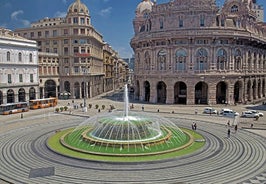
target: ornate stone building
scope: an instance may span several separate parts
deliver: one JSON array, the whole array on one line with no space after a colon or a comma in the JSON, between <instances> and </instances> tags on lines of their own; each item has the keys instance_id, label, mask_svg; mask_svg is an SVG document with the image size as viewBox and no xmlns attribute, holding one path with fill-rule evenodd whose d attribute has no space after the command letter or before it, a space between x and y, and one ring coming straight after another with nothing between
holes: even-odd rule
<instances>
[{"instance_id":1,"label":"ornate stone building","mask_svg":"<svg viewBox=\"0 0 266 184\"><path fill-rule=\"evenodd\" d=\"M38 67L38 50L37 45L35 41L29 40L19 36L12 31L5 29L0 28L0 104L12 103L21 102L25 102L29 100L38 98L39 94Z\"/></svg>"},{"instance_id":2,"label":"ornate stone building","mask_svg":"<svg viewBox=\"0 0 266 184\"><path fill-rule=\"evenodd\" d=\"M38 44L40 53L42 52L58 54L59 58L59 77L54 79L54 75L45 79L50 81L49 84L55 84L53 88L57 90L50 94L56 95L67 92L70 93L72 98L80 98L97 96L103 92L104 77L103 64L103 46L104 44L102 35L92 26L89 11L86 5L79 0L75 0L68 8L66 17L62 18L45 18L37 22L32 24L30 28L17 29L15 32L26 38L36 40ZM47 96L48 91L43 91L44 96ZM43 88L52 88L47 86Z\"/></svg>"},{"instance_id":3,"label":"ornate stone building","mask_svg":"<svg viewBox=\"0 0 266 184\"><path fill-rule=\"evenodd\" d=\"M59 69L59 55L55 53L39 52L38 55L39 60L38 58L39 64L38 62L39 70L39 76L40 98L46 98L53 97L57 97L60 89Z\"/></svg>"},{"instance_id":4,"label":"ornate stone building","mask_svg":"<svg viewBox=\"0 0 266 184\"><path fill-rule=\"evenodd\" d=\"M135 98L144 101L155 103L184 104L198 104L245 103L261 101L265 100L266 83L266 24L258 21L256 14L252 9L256 1L248 0L227 0L224 5L220 8L216 6L215 0L173 0L168 3L162 4L157 4L148 0L143 0L137 7L135 16L133 23L135 34L131 41L131 46L135 53Z\"/></svg>"}]
</instances>

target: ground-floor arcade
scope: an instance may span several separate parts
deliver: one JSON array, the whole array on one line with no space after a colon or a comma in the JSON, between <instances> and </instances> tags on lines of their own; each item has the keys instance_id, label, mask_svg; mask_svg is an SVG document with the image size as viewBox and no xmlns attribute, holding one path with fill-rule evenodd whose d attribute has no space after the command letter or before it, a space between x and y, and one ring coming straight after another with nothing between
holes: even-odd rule
<instances>
[{"instance_id":1,"label":"ground-floor arcade","mask_svg":"<svg viewBox=\"0 0 266 184\"><path fill-rule=\"evenodd\" d=\"M18 87L20 86L16 87L4 88L0 89L0 104L14 103L19 102L26 102L30 100L35 99L38 97L39 91L39 87L37 86L28 86Z\"/></svg>"},{"instance_id":2,"label":"ground-floor arcade","mask_svg":"<svg viewBox=\"0 0 266 184\"><path fill-rule=\"evenodd\" d=\"M264 76L242 77L220 77L222 78L211 76L204 77L193 78L195 77L185 78L181 80L173 78L162 78L158 80L154 78L136 78L134 97L137 100L153 103L180 104L223 104L248 103L262 101L266 100L266 85L265 87L266 77Z\"/></svg>"}]
</instances>

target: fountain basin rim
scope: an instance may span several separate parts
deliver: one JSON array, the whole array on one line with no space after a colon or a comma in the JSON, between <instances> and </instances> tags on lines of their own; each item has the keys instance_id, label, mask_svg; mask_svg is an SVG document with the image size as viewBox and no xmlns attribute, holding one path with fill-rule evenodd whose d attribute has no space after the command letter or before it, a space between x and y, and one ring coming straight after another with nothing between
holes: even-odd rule
<instances>
[{"instance_id":1,"label":"fountain basin rim","mask_svg":"<svg viewBox=\"0 0 266 184\"><path fill-rule=\"evenodd\" d=\"M66 136L73 130L71 129L61 137L60 138L59 143L60 141L60 144L71 150L76 151L82 153L95 155L104 156L122 157L128 156L129 157L147 156L151 156L161 154L169 153L178 151L188 147L194 143L194 138L191 134L184 130L183 131L185 134L189 136L189 142L181 146L176 148L163 151L158 152L142 153L136 153L118 154L106 153L98 152L88 151L71 146L64 141L65 136ZM70 156L68 157L72 157L74 158L76 157ZM64 155L67 156L69 155ZM89 159L84 159L87 160Z\"/></svg>"}]
</instances>

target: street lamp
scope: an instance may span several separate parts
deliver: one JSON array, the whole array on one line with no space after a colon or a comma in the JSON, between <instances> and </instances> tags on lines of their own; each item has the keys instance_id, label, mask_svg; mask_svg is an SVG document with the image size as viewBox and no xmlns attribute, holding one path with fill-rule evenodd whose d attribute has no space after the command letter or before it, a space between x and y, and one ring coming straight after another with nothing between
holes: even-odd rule
<instances>
[{"instance_id":1,"label":"street lamp","mask_svg":"<svg viewBox=\"0 0 266 184\"><path fill-rule=\"evenodd\" d=\"M83 112L87 112L86 96L86 85L85 76L88 72L85 68L83 71L84 76L83 74L83 77L84 91L83 106Z\"/></svg>"}]
</instances>

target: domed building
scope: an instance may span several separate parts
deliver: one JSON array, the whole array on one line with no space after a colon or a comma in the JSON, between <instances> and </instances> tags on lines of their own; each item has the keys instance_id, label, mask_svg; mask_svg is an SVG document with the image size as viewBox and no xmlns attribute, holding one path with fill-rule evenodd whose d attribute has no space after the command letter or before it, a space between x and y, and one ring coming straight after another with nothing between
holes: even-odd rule
<instances>
[{"instance_id":1,"label":"domed building","mask_svg":"<svg viewBox=\"0 0 266 184\"><path fill-rule=\"evenodd\" d=\"M252 0L227 0L220 9L214 0L172 0L168 3L158 4L149 0L143 0L137 7L135 16L133 23L135 34L130 43L135 53L135 77L134 81L135 91L135 98L144 101L154 103L181 104L203 104L242 103L257 102L265 100L266 83L266 24L258 21L258 17L253 7L256 7L256 1Z\"/></svg>"}]
</instances>

